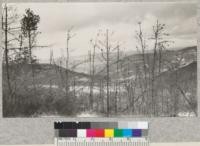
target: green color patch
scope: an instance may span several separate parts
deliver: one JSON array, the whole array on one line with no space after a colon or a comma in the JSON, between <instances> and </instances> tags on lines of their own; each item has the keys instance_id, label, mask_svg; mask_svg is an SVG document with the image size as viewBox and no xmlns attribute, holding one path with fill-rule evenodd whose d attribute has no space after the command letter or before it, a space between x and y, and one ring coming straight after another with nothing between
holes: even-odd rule
<instances>
[{"instance_id":1,"label":"green color patch","mask_svg":"<svg viewBox=\"0 0 200 146\"><path fill-rule=\"evenodd\" d=\"M123 137L123 130L121 129L114 129L114 137Z\"/></svg>"}]
</instances>

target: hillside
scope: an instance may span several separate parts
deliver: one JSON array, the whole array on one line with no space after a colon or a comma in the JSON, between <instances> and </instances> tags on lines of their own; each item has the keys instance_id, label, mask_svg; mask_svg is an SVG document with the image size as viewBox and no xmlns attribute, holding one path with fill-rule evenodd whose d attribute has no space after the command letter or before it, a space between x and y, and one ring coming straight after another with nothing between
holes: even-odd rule
<instances>
[{"instance_id":1,"label":"hillside","mask_svg":"<svg viewBox=\"0 0 200 146\"><path fill-rule=\"evenodd\" d=\"M168 68L176 65L176 63L179 63L179 67L182 67L191 63L195 61L197 61L197 47L195 46L191 47L187 47L182 49L176 50L166 50L162 52L162 56L161 63L162 67L161 72L163 72L170 69ZM130 76L137 74L138 69L142 69L144 65L143 61L143 55L141 54L134 54L130 55L120 59L118 63L119 68L120 72L121 72L125 73L122 75L121 73L120 77L122 78L126 77L127 78ZM153 54L151 53L146 53L144 56L145 56L145 60L146 64L145 64L147 72L151 71L152 69L152 62ZM110 70L111 78L116 79L114 78L119 78L117 75L117 61L112 61L110 67L111 65ZM105 76L106 74L106 68L97 73L100 75Z\"/></svg>"},{"instance_id":2,"label":"hillside","mask_svg":"<svg viewBox=\"0 0 200 146\"><path fill-rule=\"evenodd\" d=\"M116 61L114 56L110 64L109 98L110 113L115 115L115 109L119 115L137 115L141 116L145 115L176 116L180 113L185 112L195 114L197 107L197 98L196 94L197 86L197 47L188 47L183 49L173 50L167 50L162 52L161 67L159 71L158 59L157 59L154 70L154 77L152 73L153 66L152 64L153 54L149 52L145 54L145 60L146 78L144 71L143 54L134 54L120 58L119 62ZM94 79L88 74L70 70L55 64L10 64L9 69L10 81L12 89L12 94L9 93L7 81L5 65L3 65L3 89L4 115L11 116L14 114L20 116L36 116L49 114L54 115L74 116L78 115L82 115L83 112L90 112L93 107L93 114L104 115L106 110L107 100L108 95L107 92L106 67L102 70L102 63L100 67L95 65L96 69ZM14 108L10 109L11 104Z\"/></svg>"},{"instance_id":3,"label":"hillside","mask_svg":"<svg viewBox=\"0 0 200 146\"><path fill-rule=\"evenodd\" d=\"M185 112L188 111L188 107L190 110L190 112L198 114L196 113L197 105L197 62L195 61L178 69L173 71L166 71L160 74L156 79L155 83L155 87L159 96L162 98L168 98L171 96L174 98L170 99L176 106L177 110L179 109L180 110ZM162 91L164 93L161 95L158 93ZM185 105L187 106L182 106Z\"/></svg>"},{"instance_id":4,"label":"hillside","mask_svg":"<svg viewBox=\"0 0 200 146\"><path fill-rule=\"evenodd\" d=\"M34 75L35 81L38 85L42 85L47 86L51 83L55 86L63 86L64 82L67 81L66 76L67 73L71 81L70 85L71 84L75 84L71 82L76 80L76 85L85 86L89 86L91 78L89 74L69 70L55 64L35 64L31 65L27 64L20 65L14 64L9 66L11 76L20 82L22 78L26 79L26 84L31 85L32 83L31 79L33 75L32 72L32 68L34 71ZM185 76L188 76L189 73L195 72L197 68L195 64L196 60L196 55L197 47L189 47L181 49L175 51L169 50L163 51L162 58L162 68L161 73L158 78L162 77L165 83L169 83L170 79L174 79L175 78L173 74L174 70L177 70L180 81L186 79ZM118 80L122 81L129 79L134 79L139 73L141 74L144 66L143 62L143 58L142 54L132 54L134 55L127 56L123 58L118 62L118 67L119 69L117 73L117 62L115 61L111 62L110 67L110 77L112 81ZM152 58L153 54L150 53L145 54L146 65L146 69L147 75L151 72L152 66ZM94 83L98 83L100 79L106 80L106 67L95 74ZM5 69L3 69L3 76L5 76ZM177 63L178 58L183 58ZM193 81L197 78L192 78Z\"/></svg>"},{"instance_id":5,"label":"hillside","mask_svg":"<svg viewBox=\"0 0 200 146\"><path fill-rule=\"evenodd\" d=\"M62 84L61 83L61 81L67 80L65 76L68 72L68 76L71 78L82 79L89 78L89 75L83 73L79 73L74 71L68 70L62 67L57 66L59 65L45 64L32 64L34 65L29 64L25 64L21 65L14 64L9 66L10 74L14 76L19 79L20 78L32 78L32 69L33 69L35 81L39 84L47 85L50 81L56 85ZM5 69L3 69L4 73L4 77L5 75ZM2 67L5 68L5 66ZM31 85L31 82L30 83Z\"/></svg>"}]
</instances>

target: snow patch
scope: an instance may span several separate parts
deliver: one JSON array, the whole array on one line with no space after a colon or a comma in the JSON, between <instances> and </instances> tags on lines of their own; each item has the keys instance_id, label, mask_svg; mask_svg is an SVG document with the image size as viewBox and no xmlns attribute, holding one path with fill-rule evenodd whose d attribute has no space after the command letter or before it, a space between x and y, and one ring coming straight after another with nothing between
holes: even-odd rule
<instances>
[{"instance_id":1,"label":"snow patch","mask_svg":"<svg viewBox=\"0 0 200 146\"><path fill-rule=\"evenodd\" d=\"M179 112L178 115L178 117L195 117L195 113L193 112Z\"/></svg>"},{"instance_id":2,"label":"snow patch","mask_svg":"<svg viewBox=\"0 0 200 146\"><path fill-rule=\"evenodd\" d=\"M101 116L95 113L89 112L84 112L82 113L81 113L75 117L99 117Z\"/></svg>"}]
</instances>

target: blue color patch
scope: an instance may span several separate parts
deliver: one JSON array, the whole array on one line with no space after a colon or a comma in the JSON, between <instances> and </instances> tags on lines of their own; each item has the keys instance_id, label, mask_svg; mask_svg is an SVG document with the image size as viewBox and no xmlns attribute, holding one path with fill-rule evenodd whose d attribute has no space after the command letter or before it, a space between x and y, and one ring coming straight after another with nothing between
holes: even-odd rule
<instances>
[{"instance_id":1,"label":"blue color patch","mask_svg":"<svg viewBox=\"0 0 200 146\"><path fill-rule=\"evenodd\" d=\"M140 129L133 129L132 132L132 136L135 137L142 137L142 130Z\"/></svg>"},{"instance_id":2,"label":"blue color patch","mask_svg":"<svg viewBox=\"0 0 200 146\"><path fill-rule=\"evenodd\" d=\"M132 129L123 129L123 137L132 137Z\"/></svg>"}]
</instances>

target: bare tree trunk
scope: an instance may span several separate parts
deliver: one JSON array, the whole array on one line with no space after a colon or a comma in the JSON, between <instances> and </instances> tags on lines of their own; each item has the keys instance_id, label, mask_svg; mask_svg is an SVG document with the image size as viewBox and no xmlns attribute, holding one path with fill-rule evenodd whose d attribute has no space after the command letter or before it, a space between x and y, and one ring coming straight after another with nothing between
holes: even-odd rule
<instances>
[{"instance_id":1,"label":"bare tree trunk","mask_svg":"<svg viewBox=\"0 0 200 146\"><path fill-rule=\"evenodd\" d=\"M93 110L94 106L93 108L94 104L94 97L93 93L94 83L95 69L95 57L96 43L95 43L93 47L93 52L92 54L90 50L89 53L89 61L90 75L90 79L91 77L90 82L90 93L89 97L90 101L90 109Z\"/></svg>"},{"instance_id":2,"label":"bare tree trunk","mask_svg":"<svg viewBox=\"0 0 200 146\"><path fill-rule=\"evenodd\" d=\"M67 52L66 66L66 79L65 83L66 97L68 96L69 90L69 31L67 34L67 49L66 47L67 51L66 54Z\"/></svg>"},{"instance_id":3,"label":"bare tree trunk","mask_svg":"<svg viewBox=\"0 0 200 146\"><path fill-rule=\"evenodd\" d=\"M128 111L131 112L131 105L132 107L131 102L131 94L130 85L130 81L128 81L128 103L127 101L128 107ZM127 72L129 78L130 76L130 60L128 57L128 63Z\"/></svg>"},{"instance_id":4,"label":"bare tree trunk","mask_svg":"<svg viewBox=\"0 0 200 146\"><path fill-rule=\"evenodd\" d=\"M76 97L76 77L74 77L73 84L73 88L74 86L73 93L75 99Z\"/></svg>"},{"instance_id":5,"label":"bare tree trunk","mask_svg":"<svg viewBox=\"0 0 200 146\"><path fill-rule=\"evenodd\" d=\"M163 90L165 89L162 89L161 94L162 94L161 97L162 98L161 105L161 111L164 116L164 104L165 106L164 101L164 95Z\"/></svg>"},{"instance_id":6,"label":"bare tree trunk","mask_svg":"<svg viewBox=\"0 0 200 146\"><path fill-rule=\"evenodd\" d=\"M117 78L115 92L115 114L117 114L118 110L118 94L119 90L118 92L119 88L119 80L118 82L119 76L119 51L120 53L119 49L120 51L119 46L118 44L117 49Z\"/></svg>"},{"instance_id":7,"label":"bare tree trunk","mask_svg":"<svg viewBox=\"0 0 200 146\"><path fill-rule=\"evenodd\" d=\"M70 83L69 76L69 59L70 61L69 54L69 42L71 38L70 34L70 30L68 30L67 33L67 37L66 52L66 64L65 79L65 84L66 98L69 96L70 85L69 81Z\"/></svg>"},{"instance_id":8,"label":"bare tree trunk","mask_svg":"<svg viewBox=\"0 0 200 146\"><path fill-rule=\"evenodd\" d=\"M148 59L145 58L145 47L146 49L145 39L143 35L142 26L141 28L141 23L139 23L139 31L138 35L142 51L143 66L144 76L144 89L143 87L141 84L141 90L142 88L141 93L145 94L143 96L143 104L146 104L149 94L148 92L144 92L144 90L146 90L148 88L148 84L147 73L146 63L148 63ZM144 111L142 112L147 113L148 108L146 108L142 110Z\"/></svg>"},{"instance_id":9,"label":"bare tree trunk","mask_svg":"<svg viewBox=\"0 0 200 146\"><path fill-rule=\"evenodd\" d=\"M159 58L158 62L159 60L158 64L159 62L158 67L158 73L160 74L161 73L162 61L162 48L159 48Z\"/></svg>"},{"instance_id":10,"label":"bare tree trunk","mask_svg":"<svg viewBox=\"0 0 200 146\"><path fill-rule=\"evenodd\" d=\"M116 47L112 47L110 43L109 36L109 31L110 30L106 29L106 33L104 34L105 38L105 40L101 41L102 40L98 40L98 42L97 46L101 51L103 60L105 60L106 65L105 70L106 68L106 76L105 74L106 82L106 90L107 94L106 96L107 100L106 98L107 106L106 104L107 108L107 117L109 117L111 112L110 105L110 94L111 96L110 91L111 82L110 73L110 58L111 60L110 55L111 51L113 51L117 48Z\"/></svg>"},{"instance_id":11,"label":"bare tree trunk","mask_svg":"<svg viewBox=\"0 0 200 146\"><path fill-rule=\"evenodd\" d=\"M162 70L162 46L160 46L159 49L159 53L158 66L158 74L160 74ZM163 115L164 111L164 99L163 95L164 97L163 92L163 87L161 90L161 99L162 97L161 106L161 112ZM161 79L160 77L160 81L161 83Z\"/></svg>"},{"instance_id":12,"label":"bare tree trunk","mask_svg":"<svg viewBox=\"0 0 200 146\"><path fill-rule=\"evenodd\" d=\"M31 36L31 31L29 29L28 34L28 39L29 43L28 41L29 45L29 63L32 64L32 49Z\"/></svg>"},{"instance_id":13,"label":"bare tree trunk","mask_svg":"<svg viewBox=\"0 0 200 146\"><path fill-rule=\"evenodd\" d=\"M90 93L89 98L90 110L93 110L93 75L92 71L93 73L92 68L92 57L91 52L90 50L88 54L89 58L89 67L90 81Z\"/></svg>"},{"instance_id":14,"label":"bare tree trunk","mask_svg":"<svg viewBox=\"0 0 200 146\"><path fill-rule=\"evenodd\" d=\"M178 90L176 89L174 89L174 94L175 92L174 97L174 115L176 116L178 113L178 92L177 94ZM179 72L175 71L175 77L176 75L175 80L175 86L178 87L178 80L177 82L178 77L178 73Z\"/></svg>"},{"instance_id":15,"label":"bare tree trunk","mask_svg":"<svg viewBox=\"0 0 200 146\"><path fill-rule=\"evenodd\" d=\"M155 39L154 37L155 41L154 46L153 57L152 72L152 79L151 83L152 89L151 87L152 91L152 110L154 117L156 114L156 105L155 96L154 98L155 94L154 92L155 90L155 86L154 88L155 84L154 86L155 78L155 74L156 62L157 52L158 38L158 30L159 32L158 27L159 27L158 25L158 21L157 19L156 29L154 33L155 33L154 35Z\"/></svg>"},{"instance_id":16,"label":"bare tree trunk","mask_svg":"<svg viewBox=\"0 0 200 146\"><path fill-rule=\"evenodd\" d=\"M69 64L69 38L67 38L67 49L66 47L67 51L67 53L66 66L68 70ZM70 34L66 34L68 35ZM66 36L68 37L70 36Z\"/></svg>"},{"instance_id":17,"label":"bare tree trunk","mask_svg":"<svg viewBox=\"0 0 200 146\"><path fill-rule=\"evenodd\" d=\"M103 112L103 114L105 110L104 107L104 94L103 89L104 91L103 81L104 80L100 79L99 84L99 91L100 95L98 96L100 96L101 104L101 112Z\"/></svg>"},{"instance_id":18,"label":"bare tree trunk","mask_svg":"<svg viewBox=\"0 0 200 146\"><path fill-rule=\"evenodd\" d=\"M109 94L109 88L110 82L109 81L110 79L109 74L109 70L110 56L109 57L110 50L108 42L109 37L108 39L108 28L106 31L106 46L107 52L106 50L107 57L106 61L108 62L106 63L107 65L106 69L107 67L107 80L106 78L107 82L107 117L109 117L110 111L110 94L109 96L110 92Z\"/></svg>"},{"instance_id":19,"label":"bare tree trunk","mask_svg":"<svg viewBox=\"0 0 200 146\"><path fill-rule=\"evenodd\" d=\"M93 108L93 104L94 100L93 102L94 98L93 91L94 86L95 72L95 56L96 46L93 47L92 61L92 82L91 86L92 92L92 110ZM98 99L97 100L98 102ZM98 103L97 104L98 106Z\"/></svg>"},{"instance_id":20,"label":"bare tree trunk","mask_svg":"<svg viewBox=\"0 0 200 146\"><path fill-rule=\"evenodd\" d=\"M145 82L145 89L147 85L147 75L146 66L145 51L145 43L143 34L141 26L141 22L139 25L139 37L142 50L143 65L144 74Z\"/></svg>"},{"instance_id":21,"label":"bare tree trunk","mask_svg":"<svg viewBox=\"0 0 200 146\"><path fill-rule=\"evenodd\" d=\"M31 31L30 29L28 32L28 38L29 52L29 62L31 66L32 77L32 81L34 93L34 96L36 96L36 92L35 77L34 70L32 56L32 45L31 38L32 40Z\"/></svg>"},{"instance_id":22,"label":"bare tree trunk","mask_svg":"<svg viewBox=\"0 0 200 146\"><path fill-rule=\"evenodd\" d=\"M151 90L152 88L151 92L152 96L151 94L152 100L152 110L154 117L156 113L155 104L156 100L155 102L155 96L154 98L155 94L154 91L155 89L154 85L155 77L155 63L156 51L154 51L153 62L152 73L151 87L152 86Z\"/></svg>"},{"instance_id":23,"label":"bare tree trunk","mask_svg":"<svg viewBox=\"0 0 200 146\"><path fill-rule=\"evenodd\" d=\"M7 5L5 5L5 23L3 20L2 23L3 25L1 26L4 26L5 42L5 54L6 68L6 72L7 82L10 95L11 93L12 95L12 90L10 80L9 67L8 52L8 14Z\"/></svg>"},{"instance_id":24,"label":"bare tree trunk","mask_svg":"<svg viewBox=\"0 0 200 146\"><path fill-rule=\"evenodd\" d=\"M167 115L169 116L170 115L169 106L169 97L167 96L166 111Z\"/></svg>"},{"instance_id":25,"label":"bare tree trunk","mask_svg":"<svg viewBox=\"0 0 200 146\"><path fill-rule=\"evenodd\" d=\"M53 92L52 87L52 80L50 77L49 84L50 84L49 93L50 102L48 104L48 110L51 109L51 99L53 94L52 90ZM53 53L54 52L50 51L50 58L49 61L51 67L53 63Z\"/></svg>"}]
</instances>

